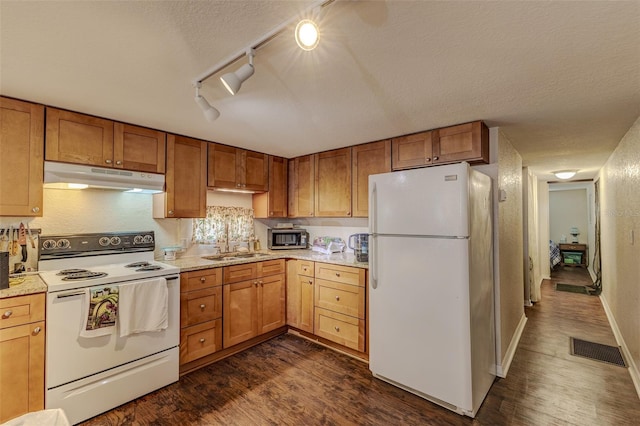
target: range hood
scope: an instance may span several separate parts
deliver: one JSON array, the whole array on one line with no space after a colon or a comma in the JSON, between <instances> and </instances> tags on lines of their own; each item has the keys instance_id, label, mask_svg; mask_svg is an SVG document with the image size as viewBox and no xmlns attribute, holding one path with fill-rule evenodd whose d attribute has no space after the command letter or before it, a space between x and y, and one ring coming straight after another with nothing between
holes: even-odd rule
<instances>
[{"instance_id":1,"label":"range hood","mask_svg":"<svg viewBox=\"0 0 640 426\"><path fill-rule=\"evenodd\" d=\"M72 188L75 186L67 184L75 184L86 185L93 188L108 189L142 193L157 193L164 192L165 176L161 174L133 171L111 168L103 168L91 166L45 161L44 166L44 188Z\"/></svg>"}]
</instances>

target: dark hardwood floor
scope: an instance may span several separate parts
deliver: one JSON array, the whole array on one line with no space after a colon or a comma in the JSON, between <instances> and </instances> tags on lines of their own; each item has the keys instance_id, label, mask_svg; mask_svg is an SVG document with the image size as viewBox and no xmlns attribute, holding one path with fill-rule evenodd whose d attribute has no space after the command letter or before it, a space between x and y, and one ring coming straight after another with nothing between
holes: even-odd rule
<instances>
[{"instance_id":1,"label":"dark hardwood floor","mask_svg":"<svg viewBox=\"0 0 640 426\"><path fill-rule=\"evenodd\" d=\"M182 377L180 381L85 422L86 426L109 425L630 425L640 423L640 403L627 369L569 355L569 336L615 346L615 341L598 297L580 294L554 291L554 282L590 284L586 271L576 268L556 272L542 287L543 299L526 310L528 322L506 379L497 379L475 420L460 416L372 377L367 364L292 335L284 335Z\"/></svg>"}]
</instances>

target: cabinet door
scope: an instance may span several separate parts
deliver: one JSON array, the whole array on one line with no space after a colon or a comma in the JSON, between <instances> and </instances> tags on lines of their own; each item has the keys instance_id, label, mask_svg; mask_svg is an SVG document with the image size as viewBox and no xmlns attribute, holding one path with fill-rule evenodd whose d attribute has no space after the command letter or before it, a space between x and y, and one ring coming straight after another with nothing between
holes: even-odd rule
<instances>
[{"instance_id":1,"label":"cabinet door","mask_svg":"<svg viewBox=\"0 0 640 426\"><path fill-rule=\"evenodd\" d=\"M488 128L480 121L444 128L434 131L433 148L433 162L438 164L465 161L472 163L489 163L489 143Z\"/></svg>"},{"instance_id":2,"label":"cabinet door","mask_svg":"<svg viewBox=\"0 0 640 426\"><path fill-rule=\"evenodd\" d=\"M44 119L44 106L0 97L0 158L2 162L0 169L0 216L42 216L43 190Z\"/></svg>"},{"instance_id":3,"label":"cabinet door","mask_svg":"<svg viewBox=\"0 0 640 426\"><path fill-rule=\"evenodd\" d=\"M206 216L206 179L207 143L202 141L175 135L168 135L167 142L166 198L166 216L172 218L201 218Z\"/></svg>"},{"instance_id":4,"label":"cabinet door","mask_svg":"<svg viewBox=\"0 0 640 426\"><path fill-rule=\"evenodd\" d=\"M314 213L316 217L347 217L351 215L351 147L321 153L315 155L315 196Z\"/></svg>"},{"instance_id":5,"label":"cabinet door","mask_svg":"<svg viewBox=\"0 0 640 426\"><path fill-rule=\"evenodd\" d=\"M253 195L253 206L255 218L272 218L287 217L287 187L288 161L280 157L269 156L269 188L268 192Z\"/></svg>"},{"instance_id":6,"label":"cabinet door","mask_svg":"<svg viewBox=\"0 0 640 426\"><path fill-rule=\"evenodd\" d=\"M288 217L314 217L315 187L315 155L309 155L298 157L289 161L289 178L288 187L289 191L288 210Z\"/></svg>"},{"instance_id":7,"label":"cabinet door","mask_svg":"<svg viewBox=\"0 0 640 426\"><path fill-rule=\"evenodd\" d=\"M353 175L352 196L352 217L368 217L368 179L369 175L388 172L391 172L391 140L386 140L352 147L352 171Z\"/></svg>"},{"instance_id":8,"label":"cabinet door","mask_svg":"<svg viewBox=\"0 0 640 426\"><path fill-rule=\"evenodd\" d=\"M114 154L113 147L113 137L114 127L112 121L100 118L47 107L46 124L46 143L45 158L48 160L106 167L113 167Z\"/></svg>"},{"instance_id":9,"label":"cabinet door","mask_svg":"<svg viewBox=\"0 0 640 426\"><path fill-rule=\"evenodd\" d=\"M314 308L314 293L313 262L298 260L287 260L286 308L286 314L287 324L291 326L313 334Z\"/></svg>"},{"instance_id":10,"label":"cabinet door","mask_svg":"<svg viewBox=\"0 0 640 426\"><path fill-rule=\"evenodd\" d=\"M165 168L166 134L163 132L122 123L114 123L114 167L123 169L165 174Z\"/></svg>"},{"instance_id":11,"label":"cabinet door","mask_svg":"<svg viewBox=\"0 0 640 426\"><path fill-rule=\"evenodd\" d=\"M228 348L242 342L250 339L258 334L257 297L257 288L258 284L257 280L249 280L231 284L224 285L223 302L223 342L224 348Z\"/></svg>"},{"instance_id":12,"label":"cabinet door","mask_svg":"<svg viewBox=\"0 0 640 426\"><path fill-rule=\"evenodd\" d=\"M43 321L34 323L21 325L0 330L0 389L2 389L2 398L0 398L0 422L4 422L12 418L34 411L42 410L44 406L44 367L45 345L45 323Z\"/></svg>"},{"instance_id":13,"label":"cabinet door","mask_svg":"<svg viewBox=\"0 0 640 426\"><path fill-rule=\"evenodd\" d=\"M396 170L420 167L432 164L432 132L428 131L404 136L392 139L392 169Z\"/></svg>"},{"instance_id":14,"label":"cabinet door","mask_svg":"<svg viewBox=\"0 0 640 426\"><path fill-rule=\"evenodd\" d=\"M259 315L258 330L258 334L262 334L276 329L286 324L285 286L285 276L283 274L259 278L258 295L258 309Z\"/></svg>"},{"instance_id":15,"label":"cabinet door","mask_svg":"<svg viewBox=\"0 0 640 426\"><path fill-rule=\"evenodd\" d=\"M207 186L214 188L232 189L236 189L237 178L236 174L238 167L237 149L229 146L212 143L208 144L208 171Z\"/></svg>"},{"instance_id":16,"label":"cabinet door","mask_svg":"<svg viewBox=\"0 0 640 426\"><path fill-rule=\"evenodd\" d=\"M238 154L242 157L238 164L237 175L239 178L235 186L244 190L257 191L265 192L269 190L269 164L268 155L252 151L238 150Z\"/></svg>"}]
</instances>

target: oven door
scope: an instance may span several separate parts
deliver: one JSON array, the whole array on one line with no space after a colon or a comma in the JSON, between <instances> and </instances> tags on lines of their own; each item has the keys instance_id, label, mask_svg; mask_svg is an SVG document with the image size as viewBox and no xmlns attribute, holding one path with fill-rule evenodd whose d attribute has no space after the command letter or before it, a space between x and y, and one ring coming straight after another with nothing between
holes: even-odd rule
<instances>
[{"instance_id":1,"label":"oven door","mask_svg":"<svg viewBox=\"0 0 640 426\"><path fill-rule=\"evenodd\" d=\"M149 332L120 337L116 331L109 335L94 337L83 337L79 335L83 318L87 313L83 311L85 293L83 289L47 293L46 324L47 329L46 370L46 388L51 389L113 368L178 346L179 342L179 276L167 276L168 294L168 328L159 332ZM135 281L128 281L119 284L131 283Z\"/></svg>"}]
</instances>

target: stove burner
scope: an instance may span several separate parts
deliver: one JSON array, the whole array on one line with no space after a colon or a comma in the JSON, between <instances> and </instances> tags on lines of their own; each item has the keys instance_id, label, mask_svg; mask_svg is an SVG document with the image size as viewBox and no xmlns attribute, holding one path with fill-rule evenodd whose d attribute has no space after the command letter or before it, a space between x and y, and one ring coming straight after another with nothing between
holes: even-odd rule
<instances>
[{"instance_id":1,"label":"stove burner","mask_svg":"<svg viewBox=\"0 0 640 426\"><path fill-rule=\"evenodd\" d=\"M63 281L80 280L85 280L99 278L107 276L109 274L102 272L98 272L84 271L82 272L70 273L64 276Z\"/></svg>"},{"instance_id":2,"label":"stove burner","mask_svg":"<svg viewBox=\"0 0 640 426\"><path fill-rule=\"evenodd\" d=\"M88 270L84 269L79 269L76 268L72 269L65 269L60 271L55 275L65 275L81 273L89 272Z\"/></svg>"},{"instance_id":3,"label":"stove burner","mask_svg":"<svg viewBox=\"0 0 640 426\"><path fill-rule=\"evenodd\" d=\"M160 270L164 269L162 266L149 264L140 268L136 269L136 273L137 272Z\"/></svg>"},{"instance_id":4,"label":"stove burner","mask_svg":"<svg viewBox=\"0 0 640 426\"><path fill-rule=\"evenodd\" d=\"M149 262L145 261L139 261L141 262L136 262L125 265L125 268L133 268L146 267L151 265Z\"/></svg>"}]
</instances>

